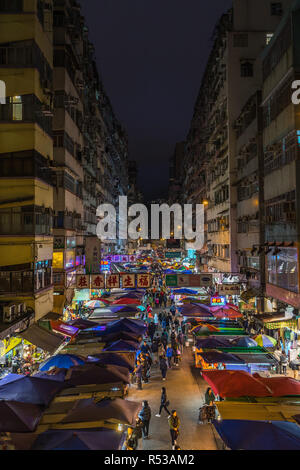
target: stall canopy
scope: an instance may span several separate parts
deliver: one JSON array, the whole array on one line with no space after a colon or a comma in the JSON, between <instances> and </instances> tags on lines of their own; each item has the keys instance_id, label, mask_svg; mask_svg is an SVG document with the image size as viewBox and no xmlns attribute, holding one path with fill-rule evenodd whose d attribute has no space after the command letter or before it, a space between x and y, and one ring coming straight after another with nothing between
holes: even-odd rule
<instances>
[{"instance_id":1,"label":"stall canopy","mask_svg":"<svg viewBox=\"0 0 300 470\"><path fill-rule=\"evenodd\" d=\"M197 338L196 345L197 349L214 349L221 348L230 347L230 343L226 338L210 336L211 337L203 337Z\"/></svg>"},{"instance_id":2,"label":"stall canopy","mask_svg":"<svg viewBox=\"0 0 300 470\"><path fill-rule=\"evenodd\" d=\"M32 324L25 332L19 334L19 336L28 341L34 345L52 354L59 348L64 341L64 338L60 335L56 334L38 326L37 324Z\"/></svg>"},{"instance_id":3,"label":"stall canopy","mask_svg":"<svg viewBox=\"0 0 300 470\"><path fill-rule=\"evenodd\" d=\"M295 404L291 405L290 404L270 403L265 404L263 403L246 403L227 401L216 402L217 409L220 414L222 419L234 419L239 420L241 419L259 421L288 421L293 422L295 421L293 417L296 413L300 412L300 405Z\"/></svg>"},{"instance_id":4,"label":"stall canopy","mask_svg":"<svg viewBox=\"0 0 300 470\"><path fill-rule=\"evenodd\" d=\"M75 366L82 365L86 362L81 358L75 355L69 354L58 354L54 356L53 356L42 363L39 368L42 371L47 371L52 367L63 368L68 369Z\"/></svg>"},{"instance_id":5,"label":"stall canopy","mask_svg":"<svg viewBox=\"0 0 300 470\"><path fill-rule=\"evenodd\" d=\"M139 344L135 342L131 341L123 340L120 340L116 341L105 348L104 351L137 351L139 348Z\"/></svg>"},{"instance_id":6,"label":"stall canopy","mask_svg":"<svg viewBox=\"0 0 300 470\"><path fill-rule=\"evenodd\" d=\"M66 375L65 387L68 387L80 385L100 384L119 383L130 383L130 376L128 368L114 365L104 365L97 362L92 362L94 363L89 363L82 366L76 366L70 369L67 376Z\"/></svg>"},{"instance_id":7,"label":"stall canopy","mask_svg":"<svg viewBox=\"0 0 300 470\"><path fill-rule=\"evenodd\" d=\"M238 420L224 420L220 421L214 421L214 425L220 436L228 447L233 450L300 450L300 427L295 423L280 421L260 421Z\"/></svg>"},{"instance_id":8,"label":"stall canopy","mask_svg":"<svg viewBox=\"0 0 300 470\"><path fill-rule=\"evenodd\" d=\"M248 348L257 347L257 344L252 338L248 337L240 337L235 339L230 342L231 346L231 347Z\"/></svg>"},{"instance_id":9,"label":"stall canopy","mask_svg":"<svg viewBox=\"0 0 300 470\"><path fill-rule=\"evenodd\" d=\"M211 350L213 351L201 352L200 354L206 363L213 364L217 363L230 364L244 364L244 361L233 354L225 353L215 350Z\"/></svg>"},{"instance_id":10,"label":"stall canopy","mask_svg":"<svg viewBox=\"0 0 300 470\"><path fill-rule=\"evenodd\" d=\"M293 396L300 395L300 382L297 380L290 377L276 377L266 378L261 376L257 373L253 374L253 376L256 380L258 380L263 384L272 390L274 396Z\"/></svg>"},{"instance_id":11,"label":"stall canopy","mask_svg":"<svg viewBox=\"0 0 300 470\"><path fill-rule=\"evenodd\" d=\"M124 319L119 320L112 322L107 325L107 332L110 333L121 331L125 331L134 333L139 334L143 334L146 330L147 328L145 324L139 324L129 319L124 318Z\"/></svg>"},{"instance_id":12,"label":"stall canopy","mask_svg":"<svg viewBox=\"0 0 300 470\"><path fill-rule=\"evenodd\" d=\"M49 380L45 378L33 376L26 376L15 374L10 374L0 381L0 399L4 400L8 400L39 405L48 405L54 397L62 388L62 382L54 380Z\"/></svg>"},{"instance_id":13,"label":"stall canopy","mask_svg":"<svg viewBox=\"0 0 300 470\"><path fill-rule=\"evenodd\" d=\"M116 353L104 353L95 355L89 357L88 360L92 362L97 361L101 364L112 365L114 365L127 368L131 373L134 369L134 363L127 358L123 356Z\"/></svg>"},{"instance_id":14,"label":"stall canopy","mask_svg":"<svg viewBox=\"0 0 300 470\"><path fill-rule=\"evenodd\" d=\"M186 295L197 295L197 291L191 289L185 288L179 288L181 289L174 290L175 295L181 294Z\"/></svg>"},{"instance_id":15,"label":"stall canopy","mask_svg":"<svg viewBox=\"0 0 300 470\"><path fill-rule=\"evenodd\" d=\"M92 328L98 326L98 323L88 320L80 318L73 320L69 324L81 330Z\"/></svg>"},{"instance_id":16,"label":"stall canopy","mask_svg":"<svg viewBox=\"0 0 300 470\"><path fill-rule=\"evenodd\" d=\"M135 426L138 414L141 409L141 403L122 399L120 398L116 398L114 399L105 399L96 403L91 399L87 399L79 400L76 405L60 423L69 423L92 422L107 420L112 420L118 423Z\"/></svg>"},{"instance_id":17,"label":"stall canopy","mask_svg":"<svg viewBox=\"0 0 300 470\"><path fill-rule=\"evenodd\" d=\"M250 396L263 397L272 395L272 391L266 386L250 374L244 371L213 370L214 371L207 371L203 372L203 378L208 382L215 394L216 394L223 398L229 397L236 398L244 396Z\"/></svg>"},{"instance_id":18,"label":"stall canopy","mask_svg":"<svg viewBox=\"0 0 300 470\"><path fill-rule=\"evenodd\" d=\"M13 401L0 401L0 432L6 432L23 433L32 432L35 430L42 415L42 410L39 406L28 403L24 403Z\"/></svg>"},{"instance_id":19,"label":"stall canopy","mask_svg":"<svg viewBox=\"0 0 300 470\"><path fill-rule=\"evenodd\" d=\"M123 434L114 430L105 428L99 428L96 430L49 430L39 435L31 448L33 450L65 450L69 451L76 450L121 450L125 438Z\"/></svg>"}]
</instances>

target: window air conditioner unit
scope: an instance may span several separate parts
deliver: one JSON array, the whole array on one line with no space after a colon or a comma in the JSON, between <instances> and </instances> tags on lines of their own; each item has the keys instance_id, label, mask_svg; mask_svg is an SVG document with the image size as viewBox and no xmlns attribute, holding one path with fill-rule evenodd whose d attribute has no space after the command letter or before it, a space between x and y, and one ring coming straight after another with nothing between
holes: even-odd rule
<instances>
[{"instance_id":1,"label":"window air conditioner unit","mask_svg":"<svg viewBox=\"0 0 300 470\"><path fill-rule=\"evenodd\" d=\"M17 310L16 305L8 305L10 306L5 306L3 309L3 323L11 323L16 317L16 312Z\"/></svg>"}]
</instances>

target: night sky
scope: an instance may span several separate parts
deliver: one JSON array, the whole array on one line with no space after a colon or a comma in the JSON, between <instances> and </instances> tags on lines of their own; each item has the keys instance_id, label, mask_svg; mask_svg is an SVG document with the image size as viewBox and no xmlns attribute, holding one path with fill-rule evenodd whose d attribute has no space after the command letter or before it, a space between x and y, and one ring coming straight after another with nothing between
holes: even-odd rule
<instances>
[{"instance_id":1,"label":"night sky","mask_svg":"<svg viewBox=\"0 0 300 470\"><path fill-rule=\"evenodd\" d=\"M90 39L95 45L97 62L100 74L117 116L128 132L130 149L130 159L136 159L139 165L139 186L146 199L166 196L169 173L169 159L173 153L176 142L185 140L193 113L193 109L208 55L212 45L211 36L216 22L221 14L231 6L231 0L212 0L208 2L201 0L81 0L82 10L89 28Z\"/></svg>"}]
</instances>

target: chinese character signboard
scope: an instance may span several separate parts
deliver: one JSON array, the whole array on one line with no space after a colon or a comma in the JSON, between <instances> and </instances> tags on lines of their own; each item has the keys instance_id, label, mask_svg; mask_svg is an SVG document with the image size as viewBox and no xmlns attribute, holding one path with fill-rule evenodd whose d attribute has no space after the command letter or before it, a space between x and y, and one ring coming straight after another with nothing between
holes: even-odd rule
<instances>
[{"instance_id":1,"label":"chinese character signboard","mask_svg":"<svg viewBox=\"0 0 300 470\"><path fill-rule=\"evenodd\" d=\"M201 276L200 274L196 274L194 275L189 275L189 286L192 287L201 287Z\"/></svg>"},{"instance_id":2,"label":"chinese character signboard","mask_svg":"<svg viewBox=\"0 0 300 470\"><path fill-rule=\"evenodd\" d=\"M90 287L90 276L88 275L83 275L81 274L76 276L76 288L79 289L86 289Z\"/></svg>"},{"instance_id":3,"label":"chinese character signboard","mask_svg":"<svg viewBox=\"0 0 300 470\"><path fill-rule=\"evenodd\" d=\"M177 277L176 273L175 275L171 274L173 275L166 275L166 286L169 287L177 287Z\"/></svg>"},{"instance_id":4,"label":"chinese character signboard","mask_svg":"<svg viewBox=\"0 0 300 470\"><path fill-rule=\"evenodd\" d=\"M217 286L217 292L221 295L239 295L240 293L240 285L238 284L223 284Z\"/></svg>"},{"instance_id":5,"label":"chinese character signboard","mask_svg":"<svg viewBox=\"0 0 300 470\"><path fill-rule=\"evenodd\" d=\"M213 296L215 297L211 297L211 306L216 307L223 307L225 306L227 302L226 301L226 297L224 296Z\"/></svg>"},{"instance_id":6,"label":"chinese character signboard","mask_svg":"<svg viewBox=\"0 0 300 470\"><path fill-rule=\"evenodd\" d=\"M121 261L121 256L119 255L114 255L113 258L113 262L118 263Z\"/></svg>"},{"instance_id":7,"label":"chinese character signboard","mask_svg":"<svg viewBox=\"0 0 300 470\"><path fill-rule=\"evenodd\" d=\"M129 259L128 255L121 255L121 262L124 263L128 263Z\"/></svg>"},{"instance_id":8,"label":"chinese character signboard","mask_svg":"<svg viewBox=\"0 0 300 470\"><path fill-rule=\"evenodd\" d=\"M181 258L181 252L165 252L165 258Z\"/></svg>"},{"instance_id":9,"label":"chinese character signboard","mask_svg":"<svg viewBox=\"0 0 300 470\"><path fill-rule=\"evenodd\" d=\"M178 275L177 278L177 283L178 287L186 287L190 285L189 279L189 275Z\"/></svg>"},{"instance_id":10,"label":"chinese character signboard","mask_svg":"<svg viewBox=\"0 0 300 470\"><path fill-rule=\"evenodd\" d=\"M109 288L119 288L120 286L120 278L119 274L112 274L108 276L107 275L106 283L106 287Z\"/></svg>"},{"instance_id":11,"label":"chinese character signboard","mask_svg":"<svg viewBox=\"0 0 300 470\"><path fill-rule=\"evenodd\" d=\"M134 288L135 286L135 275L133 274L123 274L122 277L122 287L125 288Z\"/></svg>"},{"instance_id":12,"label":"chinese character signboard","mask_svg":"<svg viewBox=\"0 0 300 470\"><path fill-rule=\"evenodd\" d=\"M140 288L149 288L150 286L150 275L148 274L138 274L137 277L137 287Z\"/></svg>"},{"instance_id":13,"label":"chinese character signboard","mask_svg":"<svg viewBox=\"0 0 300 470\"><path fill-rule=\"evenodd\" d=\"M135 262L136 260L136 255L129 255L129 262Z\"/></svg>"},{"instance_id":14,"label":"chinese character signboard","mask_svg":"<svg viewBox=\"0 0 300 470\"><path fill-rule=\"evenodd\" d=\"M91 289L104 289L105 287L105 279L104 275L98 274L100 275L91 275Z\"/></svg>"},{"instance_id":15,"label":"chinese character signboard","mask_svg":"<svg viewBox=\"0 0 300 470\"><path fill-rule=\"evenodd\" d=\"M110 271L111 265L112 264L108 261L102 260L101 263L101 270L102 272L106 271Z\"/></svg>"}]
</instances>

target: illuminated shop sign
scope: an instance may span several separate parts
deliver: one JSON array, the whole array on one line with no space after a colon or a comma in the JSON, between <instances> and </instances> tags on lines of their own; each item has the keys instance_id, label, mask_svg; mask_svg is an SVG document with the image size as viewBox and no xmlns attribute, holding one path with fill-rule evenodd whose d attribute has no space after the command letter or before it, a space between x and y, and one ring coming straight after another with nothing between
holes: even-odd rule
<instances>
[{"instance_id":1,"label":"illuminated shop sign","mask_svg":"<svg viewBox=\"0 0 300 470\"><path fill-rule=\"evenodd\" d=\"M211 296L211 301L210 305L214 307L217 306L221 307L225 306L227 302L226 301L226 297L224 296L213 296L212 298Z\"/></svg>"}]
</instances>

